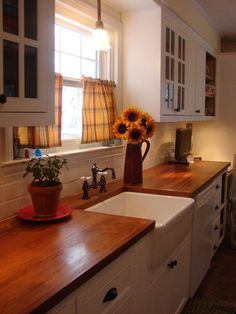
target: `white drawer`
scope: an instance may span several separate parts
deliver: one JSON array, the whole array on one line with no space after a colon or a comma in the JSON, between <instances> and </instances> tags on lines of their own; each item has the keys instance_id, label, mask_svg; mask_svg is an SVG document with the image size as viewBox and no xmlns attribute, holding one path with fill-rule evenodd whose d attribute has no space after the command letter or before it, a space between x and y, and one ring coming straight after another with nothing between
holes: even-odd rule
<instances>
[{"instance_id":1,"label":"white drawer","mask_svg":"<svg viewBox=\"0 0 236 314\"><path fill-rule=\"evenodd\" d=\"M82 287L77 290L77 309L78 313L82 314L117 313L126 313L124 309L128 308L127 309L127 314L132 313L132 274L131 265L129 262L129 256L125 254L125 259L123 256L109 265L86 283ZM106 295L108 298L108 294L111 298L111 300L104 301ZM119 308L122 309L119 312Z\"/></svg>"},{"instance_id":2,"label":"white drawer","mask_svg":"<svg viewBox=\"0 0 236 314\"><path fill-rule=\"evenodd\" d=\"M220 221L220 215L218 215L214 221L213 224L213 228L212 233L213 231L213 238L212 236L213 242L213 251L214 251L218 248L220 239L220 230L221 226Z\"/></svg>"}]
</instances>

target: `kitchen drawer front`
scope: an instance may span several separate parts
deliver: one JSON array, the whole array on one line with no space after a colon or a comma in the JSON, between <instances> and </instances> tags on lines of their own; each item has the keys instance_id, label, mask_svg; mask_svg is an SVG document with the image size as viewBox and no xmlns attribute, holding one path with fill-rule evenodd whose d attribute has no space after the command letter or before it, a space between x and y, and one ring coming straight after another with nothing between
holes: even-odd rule
<instances>
[{"instance_id":1,"label":"kitchen drawer front","mask_svg":"<svg viewBox=\"0 0 236 314\"><path fill-rule=\"evenodd\" d=\"M59 303L59 304L54 307L49 311L48 310L47 314L77 314L76 309L76 301L75 296L76 295L72 294L70 295Z\"/></svg>"},{"instance_id":2,"label":"kitchen drawer front","mask_svg":"<svg viewBox=\"0 0 236 314\"><path fill-rule=\"evenodd\" d=\"M220 234L220 215L218 215L214 221L213 224L212 229L213 227L212 231L213 235L212 237L213 241L212 245L213 253L216 251L219 245L220 237L221 239Z\"/></svg>"},{"instance_id":3,"label":"kitchen drawer front","mask_svg":"<svg viewBox=\"0 0 236 314\"><path fill-rule=\"evenodd\" d=\"M215 193L214 196L213 209L215 217L219 214L221 205L221 201L222 185L222 178L220 175L219 177L215 179L214 184Z\"/></svg>"},{"instance_id":4,"label":"kitchen drawer front","mask_svg":"<svg viewBox=\"0 0 236 314\"><path fill-rule=\"evenodd\" d=\"M77 305L77 309L78 313L82 314L101 313L119 313L123 314L127 313L132 313L132 269L131 264L129 261L129 256L126 255L124 259L122 256L122 258L114 262L99 273L79 289L78 288L76 299Z\"/></svg>"}]
</instances>

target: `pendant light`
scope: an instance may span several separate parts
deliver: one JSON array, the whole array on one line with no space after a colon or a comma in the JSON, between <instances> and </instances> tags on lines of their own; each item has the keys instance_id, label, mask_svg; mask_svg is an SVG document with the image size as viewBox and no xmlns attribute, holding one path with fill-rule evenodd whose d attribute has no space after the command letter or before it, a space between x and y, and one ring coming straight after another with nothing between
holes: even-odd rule
<instances>
[{"instance_id":1,"label":"pendant light","mask_svg":"<svg viewBox=\"0 0 236 314\"><path fill-rule=\"evenodd\" d=\"M107 32L104 28L103 23L101 19L101 0L97 0L97 16L96 27L93 33L93 42L96 50L101 51L105 51L111 49L108 38L108 34Z\"/></svg>"}]
</instances>

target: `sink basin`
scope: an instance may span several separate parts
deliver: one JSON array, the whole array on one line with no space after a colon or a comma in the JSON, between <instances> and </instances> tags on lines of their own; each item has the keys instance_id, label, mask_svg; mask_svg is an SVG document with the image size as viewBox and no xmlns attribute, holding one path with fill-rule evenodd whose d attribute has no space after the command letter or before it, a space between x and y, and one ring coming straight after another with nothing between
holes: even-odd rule
<instances>
[{"instance_id":1,"label":"sink basin","mask_svg":"<svg viewBox=\"0 0 236 314\"><path fill-rule=\"evenodd\" d=\"M194 200L190 198L168 196L129 192L124 192L93 206L87 209L88 211L139 218L152 219L156 221L154 230L150 234L151 256L151 266L156 267L176 248L181 241L188 233L191 227Z\"/></svg>"}]
</instances>

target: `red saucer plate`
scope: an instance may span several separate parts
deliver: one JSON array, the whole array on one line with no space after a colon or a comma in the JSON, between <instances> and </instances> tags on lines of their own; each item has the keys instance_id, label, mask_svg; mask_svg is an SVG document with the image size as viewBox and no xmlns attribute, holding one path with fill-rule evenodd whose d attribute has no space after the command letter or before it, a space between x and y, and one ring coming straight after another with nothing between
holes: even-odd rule
<instances>
[{"instance_id":1,"label":"red saucer plate","mask_svg":"<svg viewBox=\"0 0 236 314\"><path fill-rule=\"evenodd\" d=\"M17 215L21 218L25 220L34 221L51 221L58 220L64 218L68 216L72 213L73 209L71 208L60 205L59 206L56 215L48 217L37 217L34 210L33 206L28 206L17 211Z\"/></svg>"}]
</instances>

